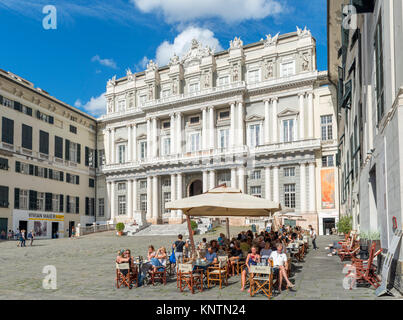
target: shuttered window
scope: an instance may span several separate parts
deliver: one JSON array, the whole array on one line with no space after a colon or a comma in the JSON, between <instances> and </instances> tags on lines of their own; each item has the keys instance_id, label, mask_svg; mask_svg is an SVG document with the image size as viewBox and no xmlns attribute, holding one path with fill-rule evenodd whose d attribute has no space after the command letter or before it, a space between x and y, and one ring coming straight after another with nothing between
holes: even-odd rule
<instances>
[{"instance_id":1,"label":"shuttered window","mask_svg":"<svg viewBox=\"0 0 403 320\"><path fill-rule=\"evenodd\" d=\"M32 127L24 124L22 124L22 147L26 149L32 150Z\"/></svg>"},{"instance_id":2,"label":"shuttered window","mask_svg":"<svg viewBox=\"0 0 403 320\"><path fill-rule=\"evenodd\" d=\"M0 158L0 169L4 170L8 170L9 166L8 165L8 159L4 158Z\"/></svg>"},{"instance_id":3,"label":"shuttered window","mask_svg":"<svg viewBox=\"0 0 403 320\"><path fill-rule=\"evenodd\" d=\"M52 211L52 193L46 193L45 196L45 211Z\"/></svg>"},{"instance_id":4,"label":"shuttered window","mask_svg":"<svg viewBox=\"0 0 403 320\"><path fill-rule=\"evenodd\" d=\"M37 210L37 192L32 190L30 190L29 193L29 210Z\"/></svg>"},{"instance_id":5,"label":"shuttered window","mask_svg":"<svg viewBox=\"0 0 403 320\"><path fill-rule=\"evenodd\" d=\"M4 142L13 145L14 131L14 121L10 119L3 117L2 120L2 142Z\"/></svg>"},{"instance_id":6,"label":"shuttered window","mask_svg":"<svg viewBox=\"0 0 403 320\"><path fill-rule=\"evenodd\" d=\"M9 204L9 188L6 186L0 186L0 207L4 208L8 208Z\"/></svg>"},{"instance_id":7,"label":"shuttered window","mask_svg":"<svg viewBox=\"0 0 403 320\"><path fill-rule=\"evenodd\" d=\"M63 159L63 138L56 136L55 137L55 147L54 156L57 158Z\"/></svg>"},{"instance_id":8,"label":"shuttered window","mask_svg":"<svg viewBox=\"0 0 403 320\"><path fill-rule=\"evenodd\" d=\"M49 133L48 133L44 131L40 130L40 134L39 149L40 153L47 154L48 156L49 152Z\"/></svg>"},{"instance_id":9,"label":"shuttered window","mask_svg":"<svg viewBox=\"0 0 403 320\"><path fill-rule=\"evenodd\" d=\"M63 204L64 197L61 193L60 195L59 202L60 209L59 207L59 212L64 212L64 202Z\"/></svg>"}]
</instances>

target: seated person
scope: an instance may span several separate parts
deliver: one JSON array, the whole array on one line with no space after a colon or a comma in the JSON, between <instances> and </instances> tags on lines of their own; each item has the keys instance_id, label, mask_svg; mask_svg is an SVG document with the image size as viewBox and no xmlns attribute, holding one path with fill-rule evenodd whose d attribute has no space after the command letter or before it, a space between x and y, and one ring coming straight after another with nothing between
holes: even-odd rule
<instances>
[{"instance_id":1,"label":"seated person","mask_svg":"<svg viewBox=\"0 0 403 320\"><path fill-rule=\"evenodd\" d=\"M284 278L287 284L287 289L295 286L289 281L287 274L288 265L288 261L287 257L285 253L283 253L283 246L281 243L277 244L277 250L272 252L270 256L270 258L273 262L273 268L275 272L273 273L278 274L279 279L278 284L279 284L278 291L281 292L283 278Z\"/></svg>"},{"instance_id":2,"label":"seated person","mask_svg":"<svg viewBox=\"0 0 403 320\"><path fill-rule=\"evenodd\" d=\"M211 264L213 264L217 263L217 255L216 253L211 246L209 246L206 254L204 260Z\"/></svg>"},{"instance_id":3,"label":"seated person","mask_svg":"<svg viewBox=\"0 0 403 320\"><path fill-rule=\"evenodd\" d=\"M156 253L154 248L153 245L151 245L148 247L147 260L150 261L151 261L151 259L155 257Z\"/></svg>"},{"instance_id":4,"label":"seated person","mask_svg":"<svg viewBox=\"0 0 403 320\"><path fill-rule=\"evenodd\" d=\"M260 256L261 255L257 254L257 249L256 247L252 247L251 249L251 253L249 254L248 255L245 262L246 266L243 270L242 273L242 286L241 291L244 291L244 289L246 282L246 278L247 276L250 272L250 266L253 265L258 265L256 264L260 262ZM250 287L248 291L249 293L250 291Z\"/></svg>"},{"instance_id":5,"label":"seated person","mask_svg":"<svg viewBox=\"0 0 403 320\"><path fill-rule=\"evenodd\" d=\"M242 250L244 257L246 257L250 249L250 245L248 244L246 239L242 239L244 240L241 240L240 249Z\"/></svg>"},{"instance_id":6,"label":"seated person","mask_svg":"<svg viewBox=\"0 0 403 320\"><path fill-rule=\"evenodd\" d=\"M217 250L216 252L217 256L226 256L227 254L227 252L225 251L223 246L221 245L219 245Z\"/></svg>"},{"instance_id":7,"label":"seated person","mask_svg":"<svg viewBox=\"0 0 403 320\"><path fill-rule=\"evenodd\" d=\"M232 275L236 274L235 273L235 266L238 261L242 258L242 251L239 246L238 243L235 243L233 247L230 250L229 264L230 264L232 271Z\"/></svg>"},{"instance_id":8,"label":"seated person","mask_svg":"<svg viewBox=\"0 0 403 320\"><path fill-rule=\"evenodd\" d=\"M121 263L128 262L123 260L125 260L124 258L124 254L125 250L123 249L121 250L120 250L117 252L116 263L120 264Z\"/></svg>"},{"instance_id":9,"label":"seated person","mask_svg":"<svg viewBox=\"0 0 403 320\"><path fill-rule=\"evenodd\" d=\"M218 244L221 246L223 246L225 242L225 235L222 233L220 233L220 235L217 240L218 240Z\"/></svg>"},{"instance_id":10,"label":"seated person","mask_svg":"<svg viewBox=\"0 0 403 320\"><path fill-rule=\"evenodd\" d=\"M163 272L166 265L167 255L165 247L162 247L158 249L153 258L151 258L151 264L153 267L153 271L156 272Z\"/></svg>"},{"instance_id":11,"label":"seated person","mask_svg":"<svg viewBox=\"0 0 403 320\"><path fill-rule=\"evenodd\" d=\"M266 241L265 246L262 250L261 248L260 254L262 259L269 259L272 252L270 243Z\"/></svg>"},{"instance_id":12,"label":"seated person","mask_svg":"<svg viewBox=\"0 0 403 320\"><path fill-rule=\"evenodd\" d=\"M203 257L205 256L207 249L207 241L205 237L204 239L203 237L202 242L199 243L198 248L200 251L200 256Z\"/></svg>"}]
</instances>

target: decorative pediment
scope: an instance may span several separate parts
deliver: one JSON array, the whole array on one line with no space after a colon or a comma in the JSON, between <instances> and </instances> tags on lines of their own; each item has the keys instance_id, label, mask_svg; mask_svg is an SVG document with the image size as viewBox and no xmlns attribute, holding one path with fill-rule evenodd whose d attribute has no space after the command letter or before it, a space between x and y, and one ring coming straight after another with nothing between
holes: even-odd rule
<instances>
[{"instance_id":1,"label":"decorative pediment","mask_svg":"<svg viewBox=\"0 0 403 320\"><path fill-rule=\"evenodd\" d=\"M128 141L128 140L123 138L119 138L115 140L115 143L124 143Z\"/></svg>"},{"instance_id":2,"label":"decorative pediment","mask_svg":"<svg viewBox=\"0 0 403 320\"><path fill-rule=\"evenodd\" d=\"M282 111L282 112L278 114L278 117L280 117L295 116L299 114L299 111L295 110L296 109L287 108L286 109Z\"/></svg>"},{"instance_id":3,"label":"decorative pediment","mask_svg":"<svg viewBox=\"0 0 403 320\"><path fill-rule=\"evenodd\" d=\"M263 121L264 119L265 118L259 115L253 114L251 115L246 117L245 121L249 122L256 121Z\"/></svg>"},{"instance_id":4,"label":"decorative pediment","mask_svg":"<svg viewBox=\"0 0 403 320\"><path fill-rule=\"evenodd\" d=\"M142 140L147 138L146 134L139 134L141 135L137 136L137 140Z\"/></svg>"},{"instance_id":5,"label":"decorative pediment","mask_svg":"<svg viewBox=\"0 0 403 320\"><path fill-rule=\"evenodd\" d=\"M203 45L195 39L194 40L193 38L191 47L187 53L182 57L181 62L186 67L199 64L201 63L202 58L210 56L214 54L214 50L207 46L203 47Z\"/></svg>"}]
</instances>

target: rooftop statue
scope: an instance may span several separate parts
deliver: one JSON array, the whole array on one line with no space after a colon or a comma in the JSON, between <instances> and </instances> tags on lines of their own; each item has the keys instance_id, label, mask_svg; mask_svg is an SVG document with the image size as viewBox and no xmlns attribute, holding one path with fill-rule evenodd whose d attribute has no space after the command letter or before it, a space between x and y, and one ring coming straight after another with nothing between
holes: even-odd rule
<instances>
[{"instance_id":1,"label":"rooftop statue","mask_svg":"<svg viewBox=\"0 0 403 320\"><path fill-rule=\"evenodd\" d=\"M153 60L149 60L149 63L147 65L147 69L145 70L150 71L154 71L158 70L158 66Z\"/></svg>"},{"instance_id":2,"label":"rooftop statue","mask_svg":"<svg viewBox=\"0 0 403 320\"><path fill-rule=\"evenodd\" d=\"M303 30L301 29L297 26L297 33L300 38L305 37L311 36L311 34L310 29L309 31L305 25L305 28Z\"/></svg>"},{"instance_id":3,"label":"rooftop statue","mask_svg":"<svg viewBox=\"0 0 403 320\"><path fill-rule=\"evenodd\" d=\"M271 34L266 35L266 38L264 46L267 47L272 45L276 45L278 40L279 34L278 32L273 38L271 35Z\"/></svg>"},{"instance_id":4,"label":"rooftop statue","mask_svg":"<svg viewBox=\"0 0 403 320\"><path fill-rule=\"evenodd\" d=\"M243 42L240 38L236 37L235 36L234 40L231 40L230 43L230 49L241 48L243 46Z\"/></svg>"}]
</instances>

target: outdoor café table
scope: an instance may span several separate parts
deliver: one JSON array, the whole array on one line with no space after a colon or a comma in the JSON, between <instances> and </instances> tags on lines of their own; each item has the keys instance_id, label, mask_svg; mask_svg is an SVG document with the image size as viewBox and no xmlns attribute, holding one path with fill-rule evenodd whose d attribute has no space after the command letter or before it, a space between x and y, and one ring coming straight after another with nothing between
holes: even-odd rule
<instances>
[{"instance_id":1,"label":"outdoor caf\u00e9 table","mask_svg":"<svg viewBox=\"0 0 403 320\"><path fill-rule=\"evenodd\" d=\"M147 261L141 261L139 262L135 261L134 264L138 266L139 273L139 277L140 275L145 280L148 275L148 270L152 267L151 262L146 260Z\"/></svg>"}]
</instances>

